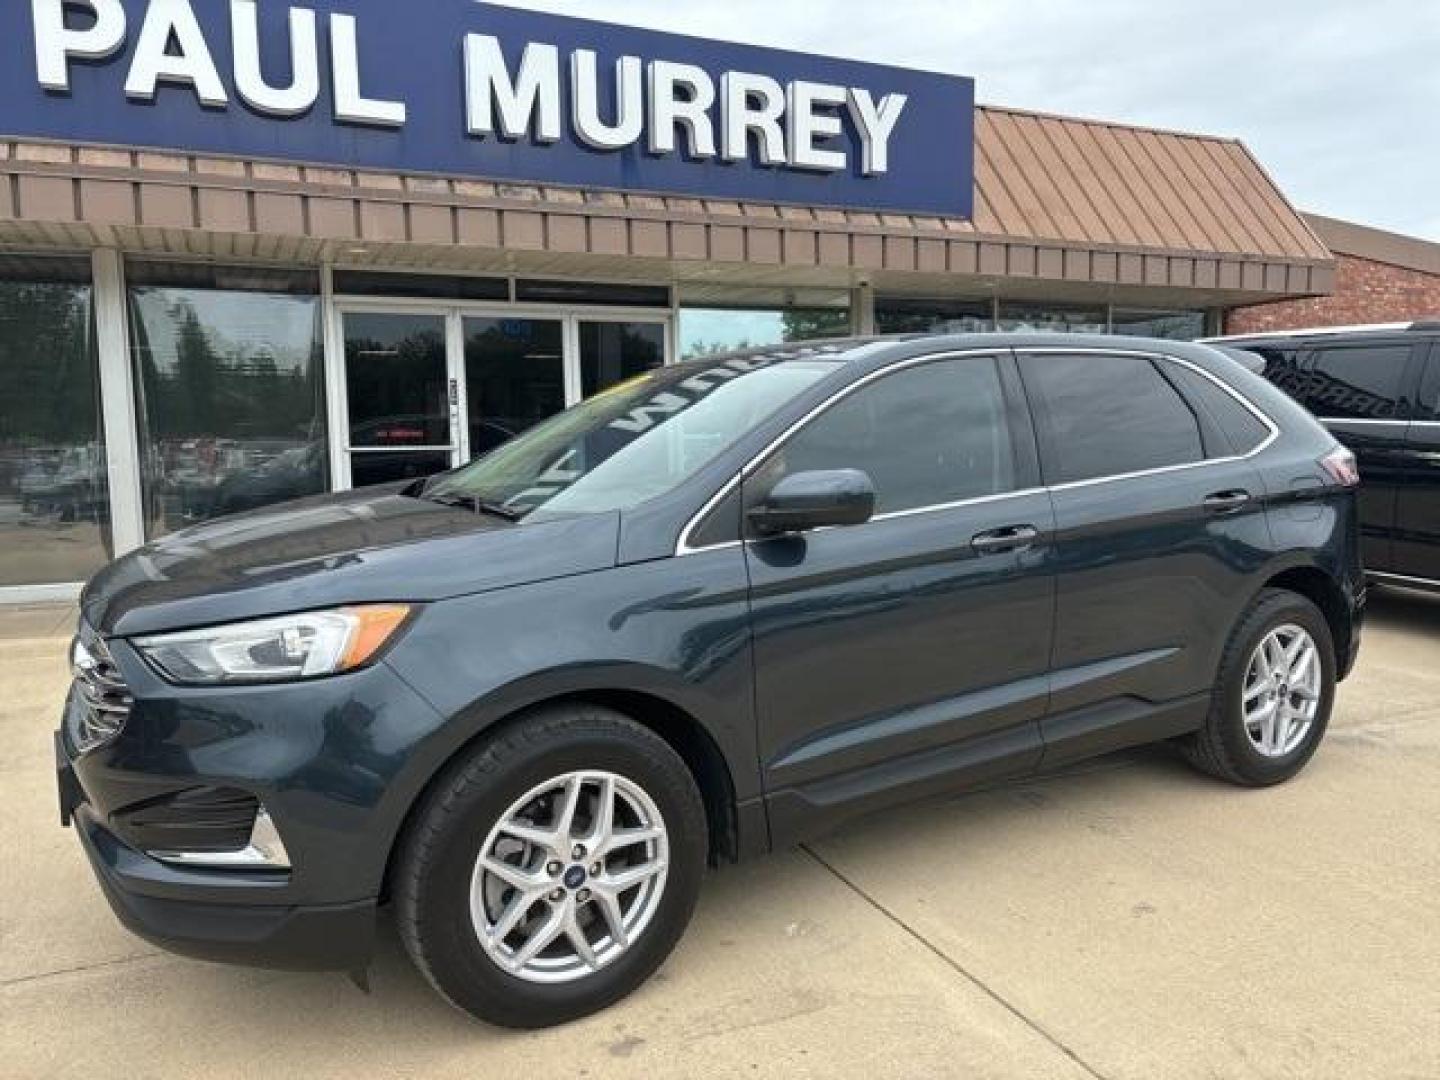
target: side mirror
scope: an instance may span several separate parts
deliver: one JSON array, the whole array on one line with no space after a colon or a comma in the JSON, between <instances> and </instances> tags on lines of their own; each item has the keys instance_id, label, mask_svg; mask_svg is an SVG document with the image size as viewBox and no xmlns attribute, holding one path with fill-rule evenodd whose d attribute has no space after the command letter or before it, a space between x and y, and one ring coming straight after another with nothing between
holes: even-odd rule
<instances>
[{"instance_id":1,"label":"side mirror","mask_svg":"<svg viewBox=\"0 0 1440 1080\"><path fill-rule=\"evenodd\" d=\"M876 497L873 483L867 474L857 469L798 472L780 480L761 503L750 510L747 517L753 531L762 536L777 536L827 527L859 525L868 522L874 516Z\"/></svg>"}]
</instances>

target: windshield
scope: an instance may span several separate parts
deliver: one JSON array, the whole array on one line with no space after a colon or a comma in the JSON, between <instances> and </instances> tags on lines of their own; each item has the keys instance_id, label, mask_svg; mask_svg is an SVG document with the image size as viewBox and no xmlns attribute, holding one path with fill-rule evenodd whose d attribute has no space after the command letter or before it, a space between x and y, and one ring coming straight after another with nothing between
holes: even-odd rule
<instances>
[{"instance_id":1,"label":"windshield","mask_svg":"<svg viewBox=\"0 0 1440 1080\"><path fill-rule=\"evenodd\" d=\"M582 514L630 508L671 490L701 469L746 432L838 366L833 360L789 360L763 356L717 362L712 368L693 365L660 370L612 388L555 417L460 470L437 478L423 493L423 498L470 503L514 518Z\"/></svg>"}]
</instances>

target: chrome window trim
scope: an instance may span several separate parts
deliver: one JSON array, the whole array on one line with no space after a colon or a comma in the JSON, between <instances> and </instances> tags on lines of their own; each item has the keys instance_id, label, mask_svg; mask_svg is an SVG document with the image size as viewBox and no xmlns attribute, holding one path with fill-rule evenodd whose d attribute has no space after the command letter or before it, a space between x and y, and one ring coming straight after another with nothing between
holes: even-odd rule
<instances>
[{"instance_id":1,"label":"chrome window trim","mask_svg":"<svg viewBox=\"0 0 1440 1080\"><path fill-rule=\"evenodd\" d=\"M1337 417L1316 417L1322 424L1364 424L1376 426L1390 426L1407 427L1416 422L1408 420L1351 418Z\"/></svg>"},{"instance_id":2,"label":"chrome window trim","mask_svg":"<svg viewBox=\"0 0 1440 1080\"><path fill-rule=\"evenodd\" d=\"M1051 347L1018 348L1007 346L1000 349L980 349L913 357L882 368L845 387L790 426L741 469L686 523L675 552L676 557L745 545L744 539L693 548L688 542L692 533L710 512L724 500L786 440L833 405L872 382L894 372L927 362L975 356L997 356L1005 352L1044 355L1100 355L1133 357L1178 364L1211 381L1247 409L1270 433L1252 451L1175 465L1037 487L892 512L872 518L867 524L955 509L1046 492L1057 492L1249 460L1269 449L1281 436L1281 428L1245 395L1197 363L1166 353L1090 347Z\"/></svg>"}]
</instances>

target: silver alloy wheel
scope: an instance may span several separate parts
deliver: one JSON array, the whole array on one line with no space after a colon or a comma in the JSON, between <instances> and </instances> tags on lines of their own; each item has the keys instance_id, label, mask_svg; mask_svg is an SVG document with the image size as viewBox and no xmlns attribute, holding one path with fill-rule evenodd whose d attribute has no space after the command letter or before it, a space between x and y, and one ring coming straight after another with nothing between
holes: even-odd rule
<instances>
[{"instance_id":1,"label":"silver alloy wheel","mask_svg":"<svg viewBox=\"0 0 1440 1080\"><path fill-rule=\"evenodd\" d=\"M530 982L552 984L579 980L615 962L634 944L652 920L663 896L668 870L668 834L657 804L639 785L619 775L598 770L569 773L540 784L515 801L489 833L477 857L471 881L470 906L473 927L486 953L507 973Z\"/></svg>"},{"instance_id":2,"label":"silver alloy wheel","mask_svg":"<svg viewBox=\"0 0 1440 1080\"><path fill-rule=\"evenodd\" d=\"M1287 624L1272 630L1257 647L1248 666L1242 694L1245 733L1253 747L1265 757L1280 758L1289 755L1302 744L1313 726L1321 701L1323 674L1317 645L1309 632L1297 625Z\"/></svg>"}]
</instances>

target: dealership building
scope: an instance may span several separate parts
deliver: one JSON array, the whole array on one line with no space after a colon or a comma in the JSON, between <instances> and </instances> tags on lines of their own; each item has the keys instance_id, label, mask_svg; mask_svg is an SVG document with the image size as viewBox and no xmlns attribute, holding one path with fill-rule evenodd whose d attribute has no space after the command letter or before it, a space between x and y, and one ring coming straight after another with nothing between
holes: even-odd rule
<instances>
[{"instance_id":1,"label":"dealership building","mask_svg":"<svg viewBox=\"0 0 1440 1080\"><path fill-rule=\"evenodd\" d=\"M1336 292L1338 257L1239 141L978 105L968 79L705 41L481 5L434 0L434 18L378 0L284 4L42 0L0 12L0 601L71 595L106 559L191 524L300 496L431 473L461 464L572 403L653 367L727 348L855 333L1042 328L1192 338L1221 330L1230 311L1320 301ZM417 58L395 72L390 52ZM1432 254L1404 248L1416 268Z\"/></svg>"}]
</instances>

